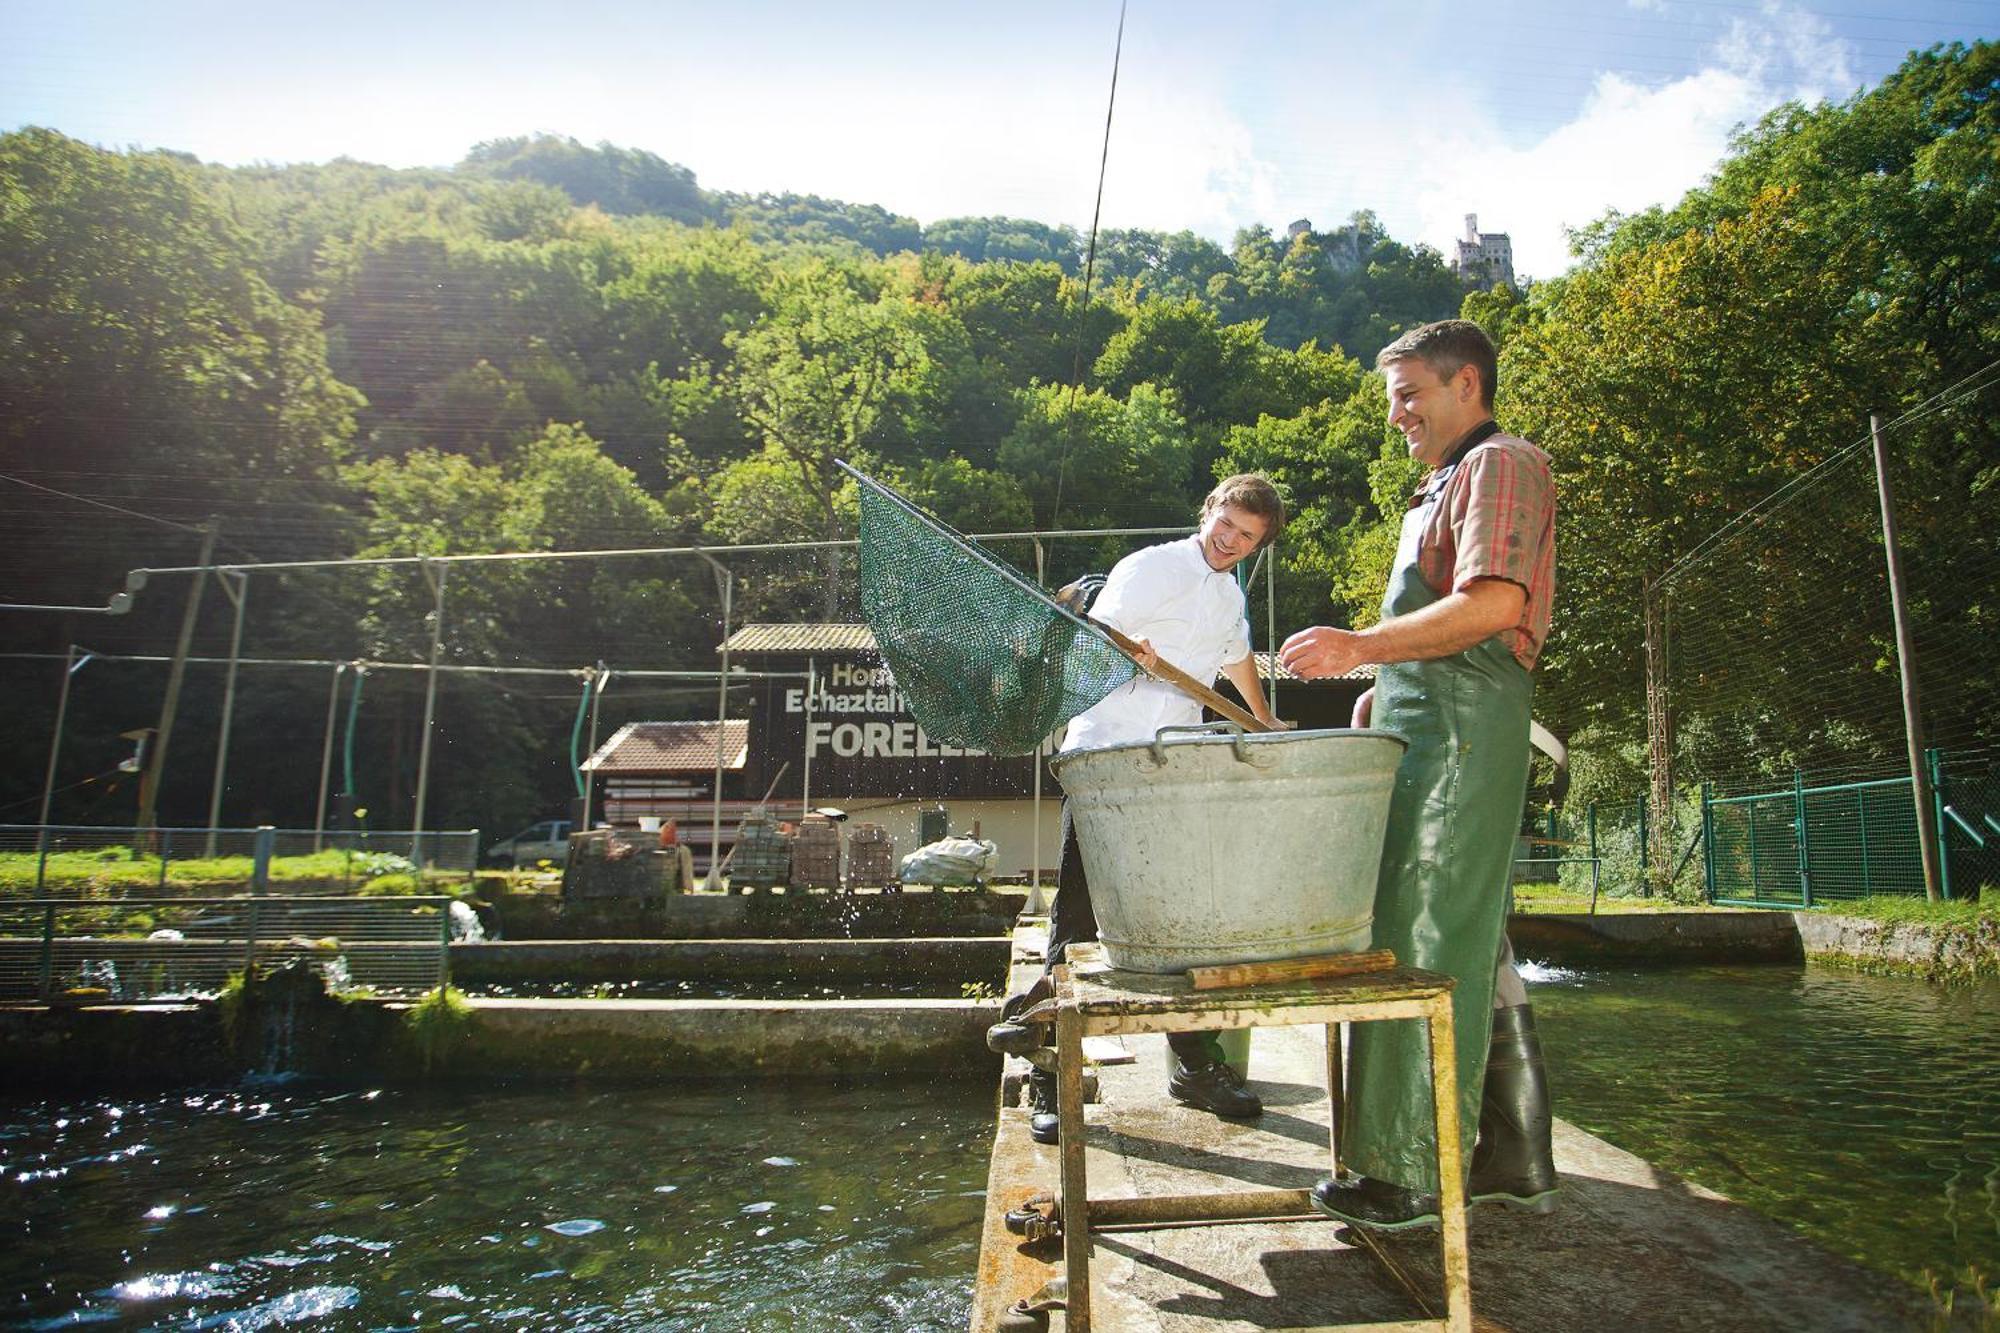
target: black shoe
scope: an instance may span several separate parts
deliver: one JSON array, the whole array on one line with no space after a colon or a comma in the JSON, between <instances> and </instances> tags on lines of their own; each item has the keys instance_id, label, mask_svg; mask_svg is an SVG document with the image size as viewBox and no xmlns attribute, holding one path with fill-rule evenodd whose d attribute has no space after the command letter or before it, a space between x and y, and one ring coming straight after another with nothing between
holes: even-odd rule
<instances>
[{"instance_id":1,"label":"black shoe","mask_svg":"<svg viewBox=\"0 0 2000 1333\"><path fill-rule=\"evenodd\" d=\"M1398 1230L1415 1227L1436 1227L1441 1216L1437 1197L1371 1178L1358 1176L1347 1180L1329 1179L1319 1182L1310 1192L1310 1202L1316 1210L1349 1224L1380 1230Z\"/></svg>"},{"instance_id":2,"label":"black shoe","mask_svg":"<svg viewBox=\"0 0 2000 1333\"><path fill-rule=\"evenodd\" d=\"M1226 1062L1214 1061L1192 1067L1178 1058L1168 1086L1169 1095L1180 1101L1225 1118L1244 1119L1260 1116L1263 1110L1260 1099L1245 1088L1241 1077Z\"/></svg>"},{"instance_id":3,"label":"black shoe","mask_svg":"<svg viewBox=\"0 0 2000 1333\"><path fill-rule=\"evenodd\" d=\"M1496 1203L1513 1210L1544 1214L1554 1211L1558 1182L1552 1151L1552 1122L1547 1078L1531 1008L1523 1005L1496 1009L1484 1081L1476 1147L1473 1154L1468 1195L1470 1204Z\"/></svg>"},{"instance_id":4,"label":"black shoe","mask_svg":"<svg viewBox=\"0 0 2000 1333\"><path fill-rule=\"evenodd\" d=\"M1038 1068L1032 1068L1028 1076L1029 1134L1034 1142L1053 1145L1059 1141L1058 1096L1058 1081L1056 1073Z\"/></svg>"}]
</instances>

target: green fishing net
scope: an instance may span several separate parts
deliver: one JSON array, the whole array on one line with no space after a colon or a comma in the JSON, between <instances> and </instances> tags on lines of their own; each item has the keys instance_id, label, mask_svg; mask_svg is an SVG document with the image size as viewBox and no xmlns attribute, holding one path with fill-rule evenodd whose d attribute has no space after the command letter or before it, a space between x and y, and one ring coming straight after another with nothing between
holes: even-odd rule
<instances>
[{"instance_id":1,"label":"green fishing net","mask_svg":"<svg viewBox=\"0 0 2000 1333\"><path fill-rule=\"evenodd\" d=\"M1056 727L1084 711L1136 676L1138 669L1102 632L1067 610L1002 561L891 490L852 468L845 468L860 486L860 578L863 612L886 663L918 722L932 740L997 755L1030 754Z\"/></svg>"}]
</instances>

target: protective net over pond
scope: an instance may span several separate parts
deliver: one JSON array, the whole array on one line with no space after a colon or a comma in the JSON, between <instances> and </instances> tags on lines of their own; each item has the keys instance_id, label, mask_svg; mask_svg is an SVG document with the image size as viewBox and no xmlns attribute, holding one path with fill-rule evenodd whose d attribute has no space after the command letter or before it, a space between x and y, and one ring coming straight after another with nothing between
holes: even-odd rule
<instances>
[{"instance_id":1,"label":"protective net over pond","mask_svg":"<svg viewBox=\"0 0 2000 1333\"><path fill-rule=\"evenodd\" d=\"M1135 677L1139 669L1098 628L1063 606L1001 560L882 484L843 464L860 486L860 577L863 612L882 654L918 722L933 740L998 755L1031 754L1049 733Z\"/></svg>"}]
</instances>

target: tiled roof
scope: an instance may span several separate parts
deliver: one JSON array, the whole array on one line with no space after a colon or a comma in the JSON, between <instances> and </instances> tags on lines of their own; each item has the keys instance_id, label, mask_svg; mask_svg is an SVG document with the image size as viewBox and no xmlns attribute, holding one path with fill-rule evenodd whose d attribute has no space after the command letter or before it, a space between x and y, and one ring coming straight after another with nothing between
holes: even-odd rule
<instances>
[{"instance_id":1,"label":"tiled roof","mask_svg":"<svg viewBox=\"0 0 2000 1333\"><path fill-rule=\"evenodd\" d=\"M605 774L625 774L671 772L713 772L717 756L717 723L712 720L633 722L621 728L582 765L585 770ZM749 720L733 718L722 723L723 768L740 771L746 763Z\"/></svg>"},{"instance_id":2,"label":"tiled roof","mask_svg":"<svg viewBox=\"0 0 2000 1333\"><path fill-rule=\"evenodd\" d=\"M731 653L793 653L823 651L876 651L876 640L867 624L827 623L804 623L800 624L747 624L736 630L729 638L726 645Z\"/></svg>"}]
</instances>

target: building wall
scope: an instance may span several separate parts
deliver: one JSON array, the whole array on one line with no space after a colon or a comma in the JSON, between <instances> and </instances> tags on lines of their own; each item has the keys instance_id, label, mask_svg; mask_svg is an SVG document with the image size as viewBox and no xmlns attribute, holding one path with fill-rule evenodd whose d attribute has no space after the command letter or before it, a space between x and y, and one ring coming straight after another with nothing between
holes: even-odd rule
<instances>
[{"instance_id":1,"label":"building wall","mask_svg":"<svg viewBox=\"0 0 2000 1333\"><path fill-rule=\"evenodd\" d=\"M770 660L772 670L805 673L809 668L818 681L809 699L805 680L770 680L752 702L749 764L757 790L777 779L776 800L798 799L809 779L815 805L823 792L876 800L1020 799L1033 793L1034 770L1031 756L1000 758L941 744L925 734L879 661L862 653L825 653Z\"/></svg>"}]
</instances>

